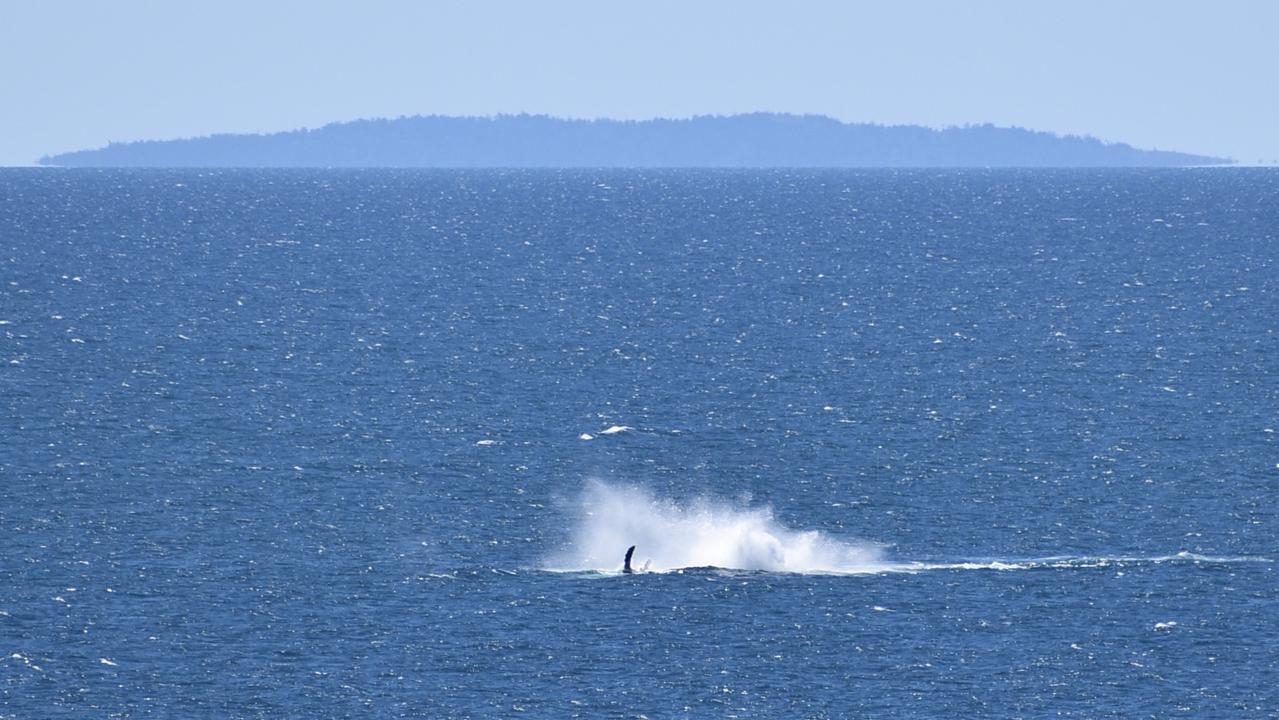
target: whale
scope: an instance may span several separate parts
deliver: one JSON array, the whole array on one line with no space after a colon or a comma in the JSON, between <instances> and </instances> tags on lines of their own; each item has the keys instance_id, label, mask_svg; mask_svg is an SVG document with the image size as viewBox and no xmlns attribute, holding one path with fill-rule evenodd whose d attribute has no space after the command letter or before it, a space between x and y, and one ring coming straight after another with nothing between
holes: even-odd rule
<instances>
[{"instance_id":1,"label":"whale","mask_svg":"<svg viewBox=\"0 0 1279 720\"><path fill-rule=\"evenodd\" d=\"M632 557L636 547L632 544L626 551L624 559L624 564L622 572L626 574L630 574L634 573L632 566Z\"/></svg>"}]
</instances>

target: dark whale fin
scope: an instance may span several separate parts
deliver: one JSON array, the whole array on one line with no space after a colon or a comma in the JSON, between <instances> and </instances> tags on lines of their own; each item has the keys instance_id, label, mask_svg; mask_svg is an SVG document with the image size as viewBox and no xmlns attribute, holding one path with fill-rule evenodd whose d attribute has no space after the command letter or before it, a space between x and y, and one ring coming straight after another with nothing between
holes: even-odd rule
<instances>
[{"instance_id":1,"label":"dark whale fin","mask_svg":"<svg viewBox=\"0 0 1279 720\"><path fill-rule=\"evenodd\" d=\"M630 546L626 552L624 560L624 567L622 571L624 573L629 574L634 572L631 564L635 546Z\"/></svg>"}]
</instances>

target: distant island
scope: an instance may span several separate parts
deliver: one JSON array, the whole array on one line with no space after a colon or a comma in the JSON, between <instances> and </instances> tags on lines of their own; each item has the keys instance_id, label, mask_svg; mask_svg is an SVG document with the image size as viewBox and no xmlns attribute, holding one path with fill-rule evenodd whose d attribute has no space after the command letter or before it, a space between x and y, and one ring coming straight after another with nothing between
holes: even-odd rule
<instances>
[{"instance_id":1,"label":"distant island","mask_svg":"<svg viewBox=\"0 0 1279 720\"><path fill-rule=\"evenodd\" d=\"M501 115L494 117L419 116L334 123L319 128L264 134L224 134L180 140L111 143L105 147L41 157L40 164L65 167L399 167L403 168L732 167L1160 167L1229 164L1229 159L1158 150L1142 150L1123 143L1107 143L1091 137L1063 136L1018 128L981 125L932 129L926 127L844 123L824 116L756 113L638 121L563 119L540 115Z\"/></svg>"}]
</instances>

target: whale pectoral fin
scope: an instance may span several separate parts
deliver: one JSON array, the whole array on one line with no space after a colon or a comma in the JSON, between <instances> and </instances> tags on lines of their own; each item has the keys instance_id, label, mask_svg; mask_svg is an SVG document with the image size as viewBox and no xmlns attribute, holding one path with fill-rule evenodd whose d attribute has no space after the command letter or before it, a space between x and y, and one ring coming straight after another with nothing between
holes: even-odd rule
<instances>
[{"instance_id":1,"label":"whale pectoral fin","mask_svg":"<svg viewBox=\"0 0 1279 720\"><path fill-rule=\"evenodd\" d=\"M635 546L630 546L625 555L623 573L634 573L631 564Z\"/></svg>"}]
</instances>

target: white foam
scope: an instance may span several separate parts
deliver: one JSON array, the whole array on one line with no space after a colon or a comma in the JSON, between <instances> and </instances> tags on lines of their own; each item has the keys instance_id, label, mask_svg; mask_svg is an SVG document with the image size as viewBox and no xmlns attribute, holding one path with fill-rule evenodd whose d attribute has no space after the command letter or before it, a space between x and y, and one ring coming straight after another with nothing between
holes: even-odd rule
<instances>
[{"instance_id":1,"label":"white foam","mask_svg":"<svg viewBox=\"0 0 1279 720\"><path fill-rule=\"evenodd\" d=\"M1171 555L1136 556L1130 555L1102 556L1054 556L1038 558L978 560L946 562L886 562L881 565L881 571L910 573L927 571L950 570L978 570L1011 571L1046 569L1090 569L1120 566L1177 563L1229 564L1238 563L1271 563L1272 559L1256 556L1207 556L1184 551Z\"/></svg>"},{"instance_id":2,"label":"white foam","mask_svg":"<svg viewBox=\"0 0 1279 720\"><path fill-rule=\"evenodd\" d=\"M746 570L831 573L880 572L880 546L871 543L840 541L817 531L795 531L776 522L770 508L735 505L700 497L684 505L655 497L644 489L590 481L573 511L577 526L567 548L547 562L548 569L573 571L590 570L617 570L627 546L637 545L637 558L645 558L651 571L660 572L689 567L713 567Z\"/></svg>"},{"instance_id":3,"label":"white foam","mask_svg":"<svg viewBox=\"0 0 1279 720\"><path fill-rule=\"evenodd\" d=\"M630 426L620 425L613 425L599 432L600 435L611 435L633 430Z\"/></svg>"},{"instance_id":4,"label":"white foam","mask_svg":"<svg viewBox=\"0 0 1279 720\"><path fill-rule=\"evenodd\" d=\"M836 538L819 531L791 529L776 521L770 508L701 497L683 503L657 497L643 488L590 481L570 508L573 531L564 549L543 562L543 569L556 572L619 572L626 547L637 546L634 565L657 573L693 567L817 574L914 573L940 571L977 571L1080 570L1168 563L1220 564L1273 562L1271 558L1255 556L1211 556L1184 551L1169 555L1052 556L1032 558L1000 558L929 561L891 560L883 557L884 544Z\"/></svg>"},{"instance_id":5,"label":"white foam","mask_svg":"<svg viewBox=\"0 0 1279 720\"><path fill-rule=\"evenodd\" d=\"M35 663L29 658L18 653L14 653L9 656L9 658L20 661L27 667L38 672L44 672L43 668Z\"/></svg>"}]
</instances>

